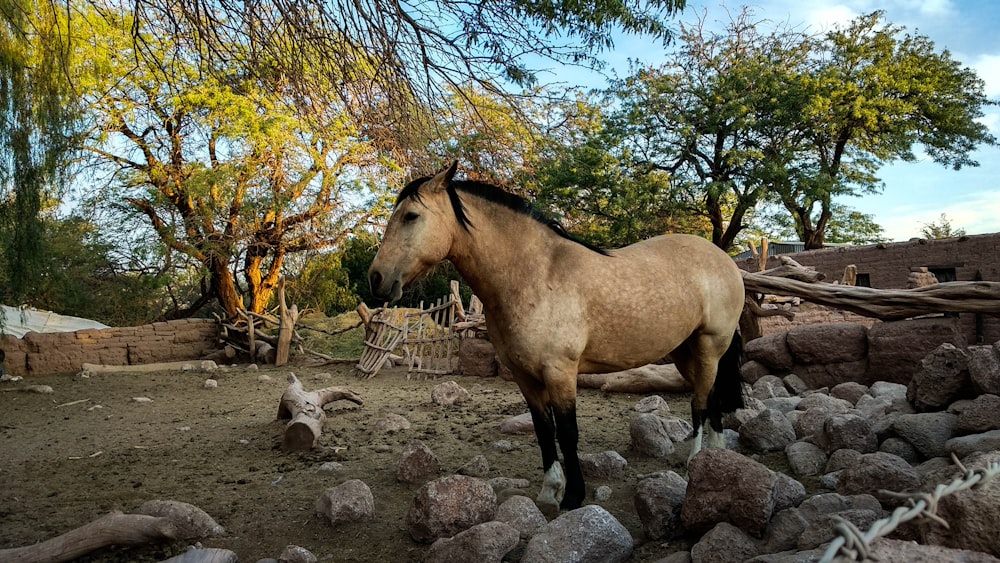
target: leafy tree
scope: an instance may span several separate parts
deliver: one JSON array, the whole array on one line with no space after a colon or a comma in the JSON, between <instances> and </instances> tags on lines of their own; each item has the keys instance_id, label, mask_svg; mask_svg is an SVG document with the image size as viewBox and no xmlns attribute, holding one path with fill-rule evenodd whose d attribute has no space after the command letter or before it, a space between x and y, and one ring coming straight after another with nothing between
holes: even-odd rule
<instances>
[{"instance_id":1,"label":"leafy tree","mask_svg":"<svg viewBox=\"0 0 1000 563\"><path fill-rule=\"evenodd\" d=\"M4 244L0 269L6 272L7 280L0 289L0 301L18 304L37 289L41 270L42 211L64 178L62 172L68 153L76 117L74 98L62 66L69 41L65 21L56 5L28 0L0 0L0 239Z\"/></svg>"},{"instance_id":2,"label":"leafy tree","mask_svg":"<svg viewBox=\"0 0 1000 563\"><path fill-rule=\"evenodd\" d=\"M826 242L838 244L851 244L858 245L873 244L887 241L883 227L877 223L872 215L863 213L846 205L834 202L831 209L831 216L826 225ZM802 233L798 231L800 225L783 209L775 209L773 206L756 215L751 228L756 237L765 236L774 240L802 240Z\"/></svg>"},{"instance_id":3,"label":"leafy tree","mask_svg":"<svg viewBox=\"0 0 1000 563\"><path fill-rule=\"evenodd\" d=\"M196 62L198 52L167 37L141 34L142 51L132 50L131 21L116 14L104 13L91 19L94 34L81 40L77 79L84 93L92 129L85 140L85 149L111 169L112 201L125 201L146 220L165 246L198 262L206 278L201 297L181 314L189 314L215 298L230 318L242 307L258 313L267 306L289 254L333 247L370 215L381 212L373 171L392 169L334 107L313 107L312 121L305 121L298 109L256 81L235 73L224 80L201 72ZM154 61L144 57L145 51L158 53Z\"/></svg>"},{"instance_id":4,"label":"leafy tree","mask_svg":"<svg viewBox=\"0 0 1000 563\"><path fill-rule=\"evenodd\" d=\"M644 166L647 174L664 175L674 197L712 222L712 241L728 249L759 203L778 201L793 215L797 231L808 248L821 248L834 213L833 197L879 191L878 168L889 161L915 159L914 151L923 150L937 162L957 168L978 164L969 155L980 144L996 144L996 140L978 120L984 107L993 104L983 93L983 83L971 69L962 68L946 51L938 54L926 36L901 36L901 28L883 24L881 11L859 18L846 28L817 38L781 28L765 34L744 10L723 33L707 33L702 26L682 30L682 45L667 63L658 67L637 67L627 78L614 82L609 92L622 100L615 124L636 166Z\"/></svg>"},{"instance_id":5,"label":"leafy tree","mask_svg":"<svg viewBox=\"0 0 1000 563\"><path fill-rule=\"evenodd\" d=\"M950 220L945 213L941 213L938 219L929 223L924 223L921 232L925 239L941 239L965 236L967 232L961 228L953 228Z\"/></svg>"},{"instance_id":6,"label":"leafy tree","mask_svg":"<svg viewBox=\"0 0 1000 563\"><path fill-rule=\"evenodd\" d=\"M903 28L884 23L882 11L854 19L846 28L833 30L813 46L812 68L803 69L805 85L799 124L802 144L797 150L792 181L779 184L780 200L794 216L806 248L821 248L834 210L833 196L878 192L881 186L875 174L879 167L894 160L914 161L918 150L924 152L936 162L956 169L979 164L970 157L979 144L996 145L996 139L979 120L984 114L982 108L996 103L984 95L984 83L972 69L962 67L947 51L936 52L934 43L925 36L903 34Z\"/></svg>"}]
</instances>

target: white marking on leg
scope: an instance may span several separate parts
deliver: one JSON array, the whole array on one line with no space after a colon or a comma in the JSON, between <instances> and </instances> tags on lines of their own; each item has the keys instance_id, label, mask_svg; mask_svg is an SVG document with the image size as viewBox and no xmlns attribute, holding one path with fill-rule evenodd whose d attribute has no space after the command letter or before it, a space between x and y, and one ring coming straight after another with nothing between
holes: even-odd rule
<instances>
[{"instance_id":1,"label":"white marking on leg","mask_svg":"<svg viewBox=\"0 0 1000 563\"><path fill-rule=\"evenodd\" d=\"M703 423L699 428L696 428L696 434L695 434L688 459L688 462L695 457L696 454L701 451L702 447L703 437L706 428Z\"/></svg>"},{"instance_id":2,"label":"white marking on leg","mask_svg":"<svg viewBox=\"0 0 1000 563\"><path fill-rule=\"evenodd\" d=\"M721 449L726 449L726 442L724 434L715 431L711 424L703 425L703 428L706 433L706 447Z\"/></svg>"},{"instance_id":3,"label":"white marking on leg","mask_svg":"<svg viewBox=\"0 0 1000 563\"><path fill-rule=\"evenodd\" d=\"M536 500L541 504L553 505L558 506L564 497L566 481L560 462L555 461L546 473L543 482L541 490Z\"/></svg>"}]
</instances>

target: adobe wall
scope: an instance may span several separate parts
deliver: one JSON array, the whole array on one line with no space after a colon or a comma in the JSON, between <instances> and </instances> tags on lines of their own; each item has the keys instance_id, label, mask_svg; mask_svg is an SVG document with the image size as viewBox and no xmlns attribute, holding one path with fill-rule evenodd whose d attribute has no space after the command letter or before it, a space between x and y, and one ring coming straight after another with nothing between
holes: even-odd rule
<instances>
[{"instance_id":1,"label":"adobe wall","mask_svg":"<svg viewBox=\"0 0 1000 563\"><path fill-rule=\"evenodd\" d=\"M826 281L840 280L847 265L857 265L858 275L867 274L872 288L887 289L907 288L907 278L912 268L954 269L957 281L974 281L978 274L982 280L1000 282L1000 233L935 240L916 239L900 243L890 243L853 247L832 247L787 255L804 265L813 267L826 275ZM960 314L962 330L970 344L995 342L1000 339L1000 316L980 315L983 333L981 340L976 338L976 314ZM757 271L753 258L736 262L740 267L749 271ZM768 269L781 265L778 257L770 257L767 264Z\"/></svg>"},{"instance_id":2,"label":"adobe wall","mask_svg":"<svg viewBox=\"0 0 1000 563\"><path fill-rule=\"evenodd\" d=\"M218 349L218 324L212 319L183 319L133 327L121 327L105 329L91 329L60 333L28 333L21 339L8 335L0 337L0 347L6 356L3 366L6 374L27 377L45 375L74 374L80 371L83 363L118 365L129 365L197 359Z\"/></svg>"}]
</instances>

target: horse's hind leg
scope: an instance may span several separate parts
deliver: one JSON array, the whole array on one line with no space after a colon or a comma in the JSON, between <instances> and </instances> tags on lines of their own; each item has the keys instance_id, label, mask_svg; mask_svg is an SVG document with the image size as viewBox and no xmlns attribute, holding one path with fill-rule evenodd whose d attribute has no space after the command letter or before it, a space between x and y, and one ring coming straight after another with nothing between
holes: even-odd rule
<instances>
[{"instance_id":1,"label":"horse's hind leg","mask_svg":"<svg viewBox=\"0 0 1000 563\"><path fill-rule=\"evenodd\" d=\"M701 450L703 445L715 448L725 448L725 440L723 435L722 416L723 412L731 412L743 404L739 380L739 358L741 346L739 333L724 337L706 334L694 334L680 347L671 354L680 372L694 389L691 408L694 437L689 460ZM720 366L727 371L723 376L727 384L726 389L715 389ZM738 399L730 398L734 384ZM732 366L731 356L736 353L736 365ZM735 374L730 373L735 368Z\"/></svg>"}]
</instances>

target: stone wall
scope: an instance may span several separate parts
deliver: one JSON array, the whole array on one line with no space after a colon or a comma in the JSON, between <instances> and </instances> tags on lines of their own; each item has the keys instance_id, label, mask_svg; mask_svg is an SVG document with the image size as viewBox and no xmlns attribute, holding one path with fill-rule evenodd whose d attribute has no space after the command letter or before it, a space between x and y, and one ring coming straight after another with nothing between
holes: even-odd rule
<instances>
[{"instance_id":1,"label":"stone wall","mask_svg":"<svg viewBox=\"0 0 1000 563\"><path fill-rule=\"evenodd\" d=\"M746 343L747 362L743 370L745 380L752 383L764 375L798 375L809 389L830 388L842 383L851 381L869 385L879 380L907 385L920 368L920 361L944 342L963 348L967 344L958 319L951 317L933 317L890 322L876 322L870 326L854 323L823 324L799 326L785 332L773 333Z\"/></svg>"},{"instance_id":2,"label":"stone wall","mask_svg":"<svg viewBox=\"0 0 1000 563\"><path fill-rule=\"evenodd\" d=\"M118 365L129 365L197 359L218 349L218 324L212 319L183 319L134 327L123 327L104 329L90 329L73 332L55 333L28 333L21 340L8 335L0 337L0 347L5 353L4 370L6 374L24 377L61 374L74 374L80 371L83 363Z\"/></svg>"},{"instance_id":3,"label":"stone wall","mask_svg":"<svg viewBox=\"0 0 1000 563\"><path fill-rule=\"evenodd\" d=\"M955 281L974 281L978 278L987 281L1000 282L1000 233L936 240L914 239L908 242L844 247L833 247L787 255L804 265L812 267L826 275L826 281L840 280L847 265L854 264L861 279L867 278L869 287L884 289L905 289L911 269L925 267L941 276L953 273ZM981 328L977 329L977 315L964 313L959 316L963 333L970 344L994 342L1000 338L1000 316L978 315ZM740 267L749 271L755 271L756 265L752 259L737 262ZM778 257L771 257L767 265L768 269L780 265Z\"/></svg>"}]
</instances>

